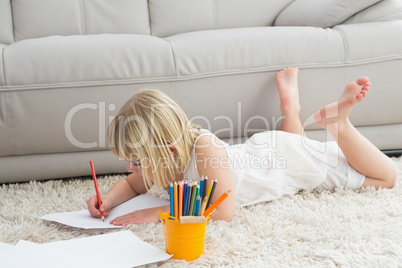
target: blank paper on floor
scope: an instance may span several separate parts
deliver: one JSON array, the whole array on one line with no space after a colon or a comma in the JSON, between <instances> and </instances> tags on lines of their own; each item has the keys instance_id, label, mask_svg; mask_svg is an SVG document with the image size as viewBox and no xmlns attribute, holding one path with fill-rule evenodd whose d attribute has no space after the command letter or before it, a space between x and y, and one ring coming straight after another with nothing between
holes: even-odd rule
<instances>
[{"instance_id":1,"label":"blank paper on floor","mask_svg":"<svg viewBox=\"0 0 402 268\"><path fill-rule=\"evenodd\" d=\"M7 243L0 242L0 252L6 251L14 249L15 246L10 244L5 244Z\"/></svg>"},{"instance_id":2,"label":"blank paper on floor","mask_svg":"<svg viewBox=\"0 0 402 268\"><path fill-rule=\"evenodd\" d=\"M169 259L171 256L163 251L141 240L130 231L127 230L108 234L83 238L40 244L20 240L17 244L14 249L6 252L0 252L1 266L11 268L29 267L32 268L55 268L72 267L77 268L81 267L86 268L90 267L105 268L127 268L157 262Z\"/></svg>"},{"instance_id":3,"label":"blank paper on floor","mask_svg":"<svg viewBox=\"0 0 402 268\"><path fill-rule=\"evenodd\" d=\"M45 220L58 222L67 225L74 227L87 229L110 228L122 228L122 226L116 226L109 223L109 221L115 218L137 210L149 208L169 205L169 201L158 198L147 194L143 194L136 197L114 208L110 211L109 216L105 218L105 223L99 218L93 218L87 210L78 211L72 212L58 213L48 214L40 218Z\"/></svg>"}]
</instances>

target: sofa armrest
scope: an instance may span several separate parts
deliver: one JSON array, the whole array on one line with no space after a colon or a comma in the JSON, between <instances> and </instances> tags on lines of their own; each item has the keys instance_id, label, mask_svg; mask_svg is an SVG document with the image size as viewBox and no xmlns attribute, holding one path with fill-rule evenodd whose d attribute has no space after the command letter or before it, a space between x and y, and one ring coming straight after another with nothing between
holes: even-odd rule
<instances>
[{"instance_id":1,"label":"sofa armrest","mask_svg":"<svg viewBox=\"0 0 402 268\"><path fill-rule=\"evenodd\" d=\"M402 20L402 0L384 0L380 2L367 8L356 14L344 22L343 24L354 24L358 23L377 22L395 20Z\"/></svg>"},{"instance_id":2,"label":"sofa armrest","mask_svg":"<svg viewBox=\"0 0 402 268\"><path fill-rule=\"evenodd\" d=\"M382 0L368 0L364 1L356 0L341 0L333 1L311 0L296 0L286 8L278 15L274 24L276 26L309 26L325 28L333 27L345 21L355 14L367 8L368 7L381 1Z\"/></svg>"}]
</instances>

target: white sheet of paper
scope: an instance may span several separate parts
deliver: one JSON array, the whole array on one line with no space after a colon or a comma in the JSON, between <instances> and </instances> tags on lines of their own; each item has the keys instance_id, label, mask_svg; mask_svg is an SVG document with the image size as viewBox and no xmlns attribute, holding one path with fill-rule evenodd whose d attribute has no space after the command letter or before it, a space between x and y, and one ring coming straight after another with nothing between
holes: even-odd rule
<instances>
[{"instance_id":1,"label":"white sheet of paper","mask_svg":"<svg viewBox=\"0 0 402 268\"><path fill-rule=\"evenodd\" d=\"M141 240L130 231L127 230L103 235L54 242L43 244L39 244L21 240L17 244L13 250L5 252L0 252L1 267L18 268L22 267L39 268L55 268L72 267L77 268L81 267L86 268L90 267L105 268L127 268L157 262L167 260L172 256L157 248Z\"/></svg>"},{"instance_id":2,"label":"white sheet of paper","mask_svg":"<svg viewBox=\"0 0 402 268\"><path fill-rule=\"evenodd\" d=\"M169 205L169 201L158 198L147 194L143 194L136 197L114 208L110 211L109 216L105 218L105 223L99 218L93 218L87 210L78 211L74 212L56 213L46 215L41 217L41 219L45 220L58 222L67 225L74 227L88 229L113 228L122 228L122 226L116 226L109 223L109 221L118 217L134 211L149 208L162 206Z\"/></svg>"},{"instance_id":3,"label":"white sheet of paper","mask_svg":"<svg viewBox=\"0 0 402 268\"><path fill-rule=\"evenodd\" d=\"M7 243L0 242L0 252L6 251L14 249L15 246L10 244L5 244Z\"/></svg>"}]
</instances>

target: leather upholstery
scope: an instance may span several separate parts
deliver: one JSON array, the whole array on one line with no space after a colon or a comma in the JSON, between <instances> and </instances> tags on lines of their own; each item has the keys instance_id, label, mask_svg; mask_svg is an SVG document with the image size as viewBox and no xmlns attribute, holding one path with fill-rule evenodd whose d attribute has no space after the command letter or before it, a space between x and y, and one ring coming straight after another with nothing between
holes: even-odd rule
<instances>
[{"instance_id":1,"label":"leather upholstery","mask_svg":"<svg viewBox=\"0 0 402 268\"><path fill-rule=\"evenodd\" d=\"M3 65L4 64L0 64L0 86L4 86L5 84L5 79L4 74ZM3 44L0 44L0 62L2 63L3 61L3 52L4 48L8 47L7 46Z\"/></svg>"},{"instance_id":2,"label":"leather upholstery","mask_svg":"<svg viewBox=\"0 0 402 268\"><path fill-rule=\"evenodd\" d=\"M367 8L358 13L346 20L343 24L352 24L372 22L390 21L397 20L401 19L402 15L402 0L383 0L377 4Z\"/></svg>"},{"instance_id":3,"label":"leather upholstery","mask_svg":"<svg viewBox=\"0 0 402 268\"><path fill-rule=\"evenodd\" d=\"M289 5L287 8L280 13L275 22L275 26L312 26L326 28L336 26L360 11L368 7L381 1L382 0L367 0L363 1L359 0L342 0L332 1L310 0L298 0ZM314 9L310 7L314 5Z\"/></svg>"},{"instance_id":4,"label":"leather upholstery","mask_svg":"<svg viewBox=\"0 0 402 268\"><path fill-rule=\"evenodd\" d=\"M104 0L71 0L67 1L63 0L12 0L12 10L14 23L15 39L17 41L33 38L45 37L53 35L85 35L107 33L134 34L150 34L149 20L147 0L116 0L112 1Z\"/></svg>"},{"instance_id":5,"label":"leather upholstery","mask_svg":"<svg viewBox=\"0 0 402 268\"><path fill-rule=\"evenodd\" d=\"M397 8L392 15L388 7L398 7L396 0L384 0L359 12L344 23L331 28L300 26L286 27L272 26L276 18L293 1L259 0L185 0L118 0L114 1L100 0L12 0L12 14L9 0L0 0L0 116L0 183L27 180L90 175L89 160L96 160L99 174L125 172L125 164L115 159L108 149L105 131L110 120L127 99L143 88L156 88L165 92L179 103L192 120L232 143L237 143L256 132L280 127L279 101L275 81L275 73L286 66L297 66L301 69L299 79L302 111L300 115L309 135L320 140L329 138L311 121L311 114L323 104L336 100L346 83L364 75L370 77L372 84L369 97L355 107L351 116L352 121L379 149L402 149L402 117L400 71L402 67L402 13Z\"/></svg>"},{"instance_id":6,"label":"leather upholstery","mask_svg":"<svg viewBox=\"0 0 402 268\"><path fill-rule=\"evenodd\" d=\"M11 7L10 0L0 0L0 26L1 24L0 31L0 44L9 44L14 42L13 29L13 24L12 20Z\"/></svg>"},{"instance_id":7,"label":"leather upholstery","mask_svg":"<svg viewBox=\"0 0 402 268\"><path fill-rule=\"evenodd\" d=\"M307 27L302 31L296 27L258 27L256 28L248 28L195 32L168 37L164 39L171 44L175 61L178 76L206 76L220 74L232 74L276 69L280 66L297 66L338 65L343 63L345 54L342 37L337 31L319 28ZM308 43L310 46L297 46L301 43Z\"/></svg>"},{"instance_id":8,"label":"leather upholstery","mask_svg":"<svg viewBox=\"0 0 402 268\"><path fill-rule=\"evenodd\" d=\"M291 0L250 0L246 1L242 0L180 0L149 0L149 9L151 17L151 34L160 37L165 37L181 33L205 30L252 27L272 26L275 19L280 12L293 1Z\"/></svg>"},{"instance_id":9,"label":"leather upholstery","mask_svg":"<svg viewBox=\"0 0 402 268\"><path fill-rule=\"evenodd\" d=\"M8 86L35 86L44 85L51 86L57 84L69 85L88 84L100 84L122 80L143 80L161 77L169 77L174 75L174 65L171 48L167 42L155 37L143 35L119 35L102 34L94 35L52 36L44 38L37 38L25 40L11 45L3 51L4 63L7 68L5 76ZM36 66L46 66L46 72L37 72Z\"/></svg>"}]
</instances>

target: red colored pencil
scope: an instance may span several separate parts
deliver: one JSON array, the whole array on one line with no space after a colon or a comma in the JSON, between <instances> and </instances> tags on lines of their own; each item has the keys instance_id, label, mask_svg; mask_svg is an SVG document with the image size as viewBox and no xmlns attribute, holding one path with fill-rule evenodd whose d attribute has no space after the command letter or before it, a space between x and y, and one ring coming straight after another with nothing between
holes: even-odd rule
<instances>
[{"instance_id":1,"label":"red colored pencil","mask_svg":"<svg viewBox=\"0 0 402 268\"><path fill-rule=\"evenodd\" d=\"M102 203L98 187L96 176L94 168L93 161L90 161L90 164L93 177L94 183L95 188L98 202L99 210L100 210L100 207ZM104 212L102 211L100 211L101 215L102 220L104 221Z\"/></svg>"}]
</instances>

